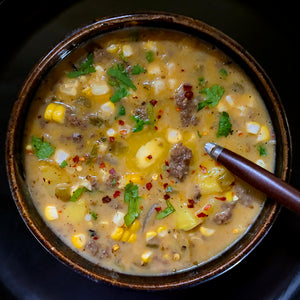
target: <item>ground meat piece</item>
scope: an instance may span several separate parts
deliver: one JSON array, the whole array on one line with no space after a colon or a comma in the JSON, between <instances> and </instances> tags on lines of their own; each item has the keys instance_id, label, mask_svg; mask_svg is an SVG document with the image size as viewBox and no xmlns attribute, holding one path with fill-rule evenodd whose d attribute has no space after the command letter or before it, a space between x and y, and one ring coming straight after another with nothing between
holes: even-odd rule
<instances>
[{"instance_id":1,"label":"ground meat piece","mask_svg":"<svg viewBox=\"0 0 300 300\"><path fill-rule=\"evenodd\" d=\"M135 112L135 115L139 117L140 119L144 121L148 120L148 114L147 109L146 107L142 105L143 106L138 107Z\"/></svg>"},{"instance_id":2,"label":"ground meat piece","mask_svg":"<svg viewBox=\"0 0 300 300\"><path fill-rule=\"evenodd\" d=\"M108 54L108 53L105 49L101 48L98 48L94 50L93 55L94 61L95 63L100 62L102 62L100 61L104 58L102 57Z\"/></svg>"},{"instance_id":3,"label":"ground meat piece","mask_svg":"<svg viewBox=\"0 0 300 300\"><path fill-rule=\"evenodd\" d=\"M121 177L116 174L110 174L108 178L105 183L107 186L112 187L116 187L117 183L120 178Z\"/></svg>"},{"instance_id":4,"label":"ground meat piece","mask_svg":"<svg viewBox=\"0 0 300 300\"><path fill-rule=\"evenodd\" d=\"M99 188L99 182L97 177L95 176L88 175L87 174L86 179L91 183L92 191L97 191Z\"/></svg>"},{"instance_id":5,"label":"ground meat piece","mask_svg":"<svg viewBox=\"0 0 300 300\"><path fill-rule=\"evenodd\" d=\"M177 91L175 95L175 101L176 105L180 110L180 114L181 122L183 127L187 127L190 125L197 125L198 121L198 119L196 115L197 111L197 102L193 98L192 86L190 84L186 83L181 86Z\"/></svg>"},{"instance_id":6,"label":"ground meat piece","mask_svg":"<svg viewBox=\"0 0 300 300\"><path fill-rule=\"evenodd\" d=\"M93 256L94 256L98 253L99 249L99 245L98 244L95 240L91 239L87 242L87 243L85 247L85 250L90 254Z\"/></svg>"},{"instance_id":7,"label":"ground meat piece","mask_svg":"<svg viewBox=\"0 0 300 300\"><path fill-rule=\"evenodd\" d=\"M65 119L67 123L67 125L69 125L73 127L77 127L82 129L86 129L88 125L88 124L87 120L83 120L79 118L69 110L66 111Z\"/></svg>"},{"instance_id":8,"label":"ground meat piece","mask_svg":"<svg viewBox=\"0 0 300 300\"><path fill-rule=\"evenodd\" d=\"M195 203L199 202L199 201L201 197L201 192L198 184L196 184L194 188L194 192L193 199Z\"/></svg>"},{"instance_id":9,"label":"ground meat piece","mask_svg":"<svg viewBox=\"0 0 300 300\"><path fill-rule=\"evenodd\" d=\"M233 188L233 191L239 199L238 198L239 203L240 203L245 206L251 208L253 208L253 202L255 198L250 188L250 187L245 184L240 183L236 183Z\"/></svg>"},{"instance_id":10,"label":"ground meat piece","mask_svg":"<svg viewBox=\"0 0 300 300\"><path fill-rule=\"evenodd\" d=\"M78 144L79 143L82 141L83 137L82 135L78 133L74 133L72 136L72 138L73 142Z\"/></svg>"},{"instance_id":11,"label":"ground meat piece","mask_svg":"<svg viewBox=\"0 0 300 300\"><path fill-rule=\"evenodd\" d=\"M235 206L235 203L224 202L221 206L221 212L217 213L214 217L213 219L215 223L219 225L227 223L231 218L232 216L232 211Z\"/></svg>"},{"instance_id":12,"label":"ground meat piece","mask_svg":"<svg viewBox=\"0 0 300 300\"><path fill-rule=\"evenodd\" d=\"M172 176L182 181L188 173L189 171L189 167L190 161L192 157L192 151L181 143L180 144L176 144L173 148L171 152L169 163L169 172L170 176Z\"/></svg>"}]
</instances>

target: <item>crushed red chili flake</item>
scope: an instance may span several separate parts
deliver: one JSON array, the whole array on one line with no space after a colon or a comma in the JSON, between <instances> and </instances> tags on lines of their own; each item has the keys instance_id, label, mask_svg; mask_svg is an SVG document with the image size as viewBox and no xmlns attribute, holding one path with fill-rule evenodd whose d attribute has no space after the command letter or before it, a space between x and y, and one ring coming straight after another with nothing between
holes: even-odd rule
<instances>
[{"instance_id":1,"label":"crushed red chili flake","mask_svg":"<svg viewBox=\"0 0 300 300\"><path fill-rule=\"evenodd\" d=\"M194 200L192 199L188 199L189 204L186 206L189 208L193 208L194 206Z\"/></svg>"},{"instance_id":2,"label":"crushed red chili flake","mask_svg":"<svg viewBox=\"0 0 300 300\"><path fill-rule=\"evenodd\" d=\"M104 197L103 196L102 201L104 203L108 203L112 200L111 199L108 195Z\"/></svg>"},{"instance_id":3,"label":"crushed red chili flake","mask_svg":"<svg viewBox=\"0 0 300 300\"><path fill-rule=\"evenodd\" d=\"M192 170L191 174L193 175L195 172L195 170Z\"/></svg>"},{"instance_id":4,"label":"crushed red chili flake","mask_svg":"<svg viewBox=\"0 0 300 300\"><path fill-rule=\"evenodd\" d=\"M133 99L138 99L138 96L132 96Z\"/></svg>"},{"instance_id":5,"label":"crushed red chili flake","mask_svg":"<svg viewBox=\"0 0 300 300\"><path fill-rule=\"evenodd\" d=\"M219 197L215 196L214 198L218 200L225 201L226 199L226 197Z\"/></svg>"},{"instance_id":6,"label":"crushed red chili flake","mask_svg":"<svg viewBox=\"0 0 300 300\"><path fill-rule=\"evenodd\" d=\"M186 70L182 69L181 68L181 72L184 72Z\"/></svg>"},{"instance_id":7,"label":"crushed red chili flake","mask_svg":"<svg viewBox=\"0 0 300 300\"><path fill-rule=\"evenodd\" d=\"M206 209L206 211L210 209L212 205L211 204L207 204L204 208L205 211Z\"/></svg>"},{"instance_id":8,"label":"crushed red chili flake","mask_svg":"<svg viewBox=\"0 0 300 300\"><path fill-rule=\"evenodd\" d=\"M153 129L158 130L158 127L156 126L153 127L155 128Z\"/></svg>"},{"instance_id":9,"label":"crushed red chili flake","mask_svg":"<svg viewBox=\"0 0 300 300\"><path fill-rule=\"evenodd\" d=\"M98 237L96 236L93 237L94 240L98 240Z\"/></svg>"},{"instance_id":10,"label":"crushed red chili flake","mask_svg":"<svg viewBox=\"0 0 300 300\"><path fill-rule=\"evenodd\" d=\"M77 155L73 158L73 161L76 165L79 161L79 156Z\"/></svg>"},{"instance_id":11,"label":"crushed red chili flake","mask_svg":"<svg viewBox=\"0 0 300 300\"><path fill-rule=\"evenodd\" d=\"M152 159L152 155L148 155L147 157L149 160Z\"/></svg>"},{"instance_id":12,"label":"crushed red chili flake","mask_svg":"<svg viewBox=\"0 0 300 300\"><path fill-rule=\"evenodd\" d=\"M165 189L168 187L168 183L164 183L163 186Z\"/></svg>"},{"instance_id":13,"label":"crushed red chili flake","mask_svg":"<svg viewBox=\"0 0 300 300\"><path fill-rule=\"evenodd\" d=\"M116 137L109 137L109 141L112 142L114 142L115 138Z\"/></svg>"},{"instance_id":14,"label":"crushed red chili flake","mask_svg":"<svg viewBox=\"0 0 300 300\"><path fill-rule=\"evenodd\" d=\"M118 191L115 191L114 195L113 193L113 198L118 198L116 197L120 196L120 191L116 190Z\"/></svg>"},{"instance_id":15,"label":"crushed red chili flake","mask_svg":"<svg viewBox=\"0 0 300 300\"><path fill-rule=\"evenodd\" d=\"M146 183L146 187L148 191L149 190L152 188L152 184L153 183L150 182Z\"/></svg>"},{"instance_id":16,"label":"crushed red chili flake","mask_svg":"<svg viewBox=\"0 0 300 300\"><path fill-rule=\"evenodd\" d=\"M207 173L207 168L201 165L199 165L200 168L203 173Z\"/></svg>"},{"instance_id":17,"label":"crushed red chili flake","mask_svg":"<svg viewBox=\"0 0 300 300\"><path fill-rule=\"evenodd\" d=\"M166 159L165 161L165 165L168 166L169 166L169 163Z\"/></svg>"},{"instance_id":18,"label":"crushed red chili flake","mask_svg":"<svg viewBox=\"0 0 300 300\"><path fill-rule=\"evenodd\" d=\"M163 178L162 174L161 173L160 175L159 175L162 180Z\"/></svg>"},{"instance_id":19,"label":"crushed red chili flake","mask_svg":"<svg viewBox=\"0 0 300 300\"><path fill-rule=\"evenodd\" d=\"M155 207L155 209L157 212L161 211L161 207Z\"/></svg>"},{"instance_id":20,"label":"crushed red chili flake","mask_svg":"<svg viewBox=\"0 0 300 300\"><path fill-rule=\"evenodd\" d=\"M119 125L124 125L125 124L123 120L120 120L118 121Z\"/></svg>"},{"instance_id":21,"label":"crushed red chili flake","mask_svg":"<svg viewBox=\"0 0 300 300\"><path fill-rule=\"evenodd\" d=\"M170 195L166 194L163 196L165 200L168 200L170 197Z\"/></svg>"},{"instance_id":22,"label":"crushed red chili flake","mask_svg":"<svg viewBox=\"0 0 300 300\"><path fill-rule=\"evenodd\" d=\"M39 119L43 116L40 115L39 114L37 118Z\"/></svg>"},{"instance_id":23,"label":"crushed red chili flake","mask_svg":"<svg viewBox=\"0 0 300 300\"><path fill-rule=\"evenodd\" d=\"M160 119L161 117L161 115L159 115L158 114L157 119Z\"/></svg>"},{"instance_id":24,"label":"crushed red chili flake","mask_svg":"<svg viewBox=\"0 0 300 300\"><path fill-rule=\"evenodd\" d=\"M143 210L143 206L138 207L142 210Z\"/></svg>"},{"instance_id":25,"label":"crushed red chili flake","mask_svg":"<svg viewBox=\"0 0 300 300\"><path fill-rule=\"evenodd\" d=\"M157 104L157 100L152 99L150 102L150 103L153 107Z\"/></svg>"},{"instance_id":26,"label":"crushed red chili flake","mask_svg":"<svg viewBox=\"0 0 300 300\"><path fill-rule=\"evenodd\" d=\"M103 168L107 167L106 166L104 162L101 162L99 166L99 168L103 169Z\"/></svg>"},{"instance_id":27,"label":"crushed red chili flake","mask_svg":"<svg viewBox=\"0 0 300 300\"><path fill-rule=\"evenodd\" d=\"M198 214L197 213L197 217L200 217L198 218L203 217L207 217L208 215L202 212Z\"/></svg>"}]
</instances>

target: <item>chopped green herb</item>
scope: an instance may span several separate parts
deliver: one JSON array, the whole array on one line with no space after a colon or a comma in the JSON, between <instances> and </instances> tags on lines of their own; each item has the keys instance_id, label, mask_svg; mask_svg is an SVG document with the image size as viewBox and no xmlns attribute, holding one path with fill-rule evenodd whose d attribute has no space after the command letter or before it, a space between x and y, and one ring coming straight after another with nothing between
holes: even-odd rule
<instances>
[{"instance_id":1,"label":"chopped green herb","mask_svg":"<svg viewBox=\"0 0 300 300\"><path fill-rule=\"evenodd\" d=\"M125 67L121 64L119 64L112 67L110 68L107 73L111 76L115 78L119 83L119 84L123 84L128 87L133 89L134 91L137 89L129 77L128 74L124 68Z\"/></svg>"},{"instance_id":2,"label":"chopped green herb","mask_svg":"<svg viewBox=\"0 0 300 300\"><path fill-rule=\"evenodd\" d=\"M153 51L149 50L148 52L147 50L145 57L146 55L146 58L149 63L153 61L154 59L154 55Z\"/></svg>"},{"instance_id":3,"label":"chopped green herb","mask_svg":"<svg viewBox=\"0 0 300 300\"><path fill-rule=\"evenodd\" d=\"M136 65L132 68L132 72L130 72L134 75L137 75L141 73L145 73L146 71L147 70L143 67L142 67L138 64Z\"/></svg>"},{"instance_id":4,"label":"chopped green herb","mask_svg":"<svg viewBox=\"0 0 300 300\"><path fill-rule=\"evenodd\" d=\"M125 88L117 88L115 92L111 98L110 99L111 102L116 103L122 99L123 98L129 95L129 91Z\"/></svg>"},{"instance_id":5,"label":"chopped green herb","mask_svg":"<svg viewBox=\"0 0 300 300\"><path fill-rule=\"evenodd\" d=\"M121 55L120 56L124 62L128 62L127 58L125 57L123 52L119 54Z\"/></svg>"},{"instance_id":6,"label":"chopped green herb","mask_svg":"<svg viewBox=\"0 0 300 300\"><path fill-rule=\"evenodd\" d=\"M98 218L97 214L95 212L91 211L90 214L94 220L97 220Z\"/></svg>"},{"instance_id":7,"label":"chopped green herb","mask_svg":"<svg viewBox=\"0 0 300 300\"><path fill-rule=\"evenodd\" d=\"M198 77L198 81L199 89L200 91L204 89L207 82L204 77L200 77L199 79Z\"/></svg>"},{"instance_id":8,"label":"chopped green herb","mask_svg":"<svg viewBox=\"0 0 300 300\"><path fill-rule=\"evenodd\" d=\"M98 154L98 146L99 148L98 144L94 144L91 150L87 159L86 158L86 163L89 164L93 163L97 158Z\"/></svg>"},{"instance_id":9,"label":"chopped green herb","mask_svg":"<svg viewBox=\"0 0 300 300\"><path fill-rule=\"evenodd\" d=\"M198 130L197 133L197 134L199 138L202 138L202 136Z\"/></svg>"},{"instance_id":10,"label":"chopped green herb","mask_svg":"<svg viewBox=\"0 0 300 300\"><path fill-rule=\"evenodd\" d=\"M74 78L91 73L96 72L96 70L93 65L93 53L90 53L77 70L70 72L66 74L69 78Z\"/></svg>"},{"instance_id":11,"label":"chopped green herb","mask_svg":"<svg viewBox=\"0 0 300 300\"><path fill-rule=\"evenodd\" d=\"M229 116L227 112L223 111L220 115L219 126L217 134L217 137L225 136L226 138L231 131L232 125L233 124L231 124Z\"/></svg>"},{"instance_id":12,"label":"chopped green herb","mask_svg":"<svg viewBox=\"0 0 300 300\"><path fill-rule=\"evenodd\" d=\"M126 115L126 111L124 106L122 105L121 105L117 114L115 118L116 119L117 119L121 116L122 116Z\"/></svg>"},{"instance_id":13,"label":"chopped green herb","mask_svg":"<svg viewBox=\"0 0 300 300\"><path fill-rule=\"evenodd\" d=\"M127 227L129 227L139 215L140 213L140 209L139 204L141 199L142 199L138 194L138 186L133 184L131 181L130 183L125 186L124 201L129 204L128 205L128 211L126 215L124 216L124 220Z\"/></svg>"},{"instance_id":14,"label":"chopped green herb","mask_svg":"<svg viewBox=\"0 0 300 300\"><path fill-rule=\"evenodd\" d=\"M72 195L70 199L71 200L69 201L76 202L81 195L87 190L85 187L80 187L82 188L77 188Z\"/></svg>"},{"instance_id":15,"label":"chopped green herb","mask_svg":"<svg viewBox=\"0 0 300 300\"><path fill-rule=\"evenodd\" d=\"M226 69L222 68L223 69L220 69L219 73L223 76L225 77L228 76L228 71L227 73Z\"/></svg>"},{"instance_id":16,"label":"chopped green herb","mask_svg":"<svg viewBox=\"0 0 300 300\"><path fill-rule=\"evenodd\" d=\"M138 116L134 115L133 114L132 118L136 123L135 128L134 126L133 131L134 133L143 130L145 124L146 125L151 125L151 123L148 119L145 121L139 118Z\"/></svg>"},{"instance_id":17,"label":"chopped green herb","mask_svg":"<svg viewBox=\"0 0 300 300\"><path fill-rule=\"evenodd\" d=\"M60 165L61 168L65 168L68 164L64 159Z\"/></svg>"},{"instance_id":18,"label":"chopped green herb","mask_svg":"<svg viewBox=\"0 0 300 300\"><path fill-rule=\"evenodd\" d=\"M267 151L265 147L263 145L259 145L258 147L259 155L262 156L266 156L267 155Z\"/></svg>"},{"instance_id":19,"label":"chopped green herb","mask_svg":"<svg viewBox=\"0 0 300 300\"><path fill-rule=\"evenodd\" d=\"M172 205L169 200L166 200L167 206L168 207L158 213L156 217L156 219L160 220L161 219L165 218L166 217L172 213L175 212L175 208Z\"/></svg>"},{"instance_id":20,"label":"chopped green herb","mask_svg":"<svg viewBox=\"0 0 300 300\"><path fill-rule=\"evenodd\" d=\"M48 158L54 153L55 149L50 143L43 141L43 139L33 136L32 139L32 143L31 141L34 151L35 155L40 159L44 160Z\"/></svg>"},{"instance_id":21,"label":"chopped green herb","mask_svg":"<svg viewBox=\"0 0 300 300\"><path fill-rule=\"evenodd\" d=\"M198 103L198 111L202 109L207 106L210 108L211 108L217 105L219 102L225 91L225 89L221 86L216 84L212 86L213 87L203 89L198 93L205 94L207 99L202 102Z\"/></svg>"}]
</instances>

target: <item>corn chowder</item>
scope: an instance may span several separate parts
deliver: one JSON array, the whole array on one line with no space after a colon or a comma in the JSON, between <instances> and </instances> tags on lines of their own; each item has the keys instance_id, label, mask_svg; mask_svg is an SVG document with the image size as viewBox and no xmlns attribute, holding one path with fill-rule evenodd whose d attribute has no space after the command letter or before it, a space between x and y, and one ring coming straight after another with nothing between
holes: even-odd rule
<instances>
[{"instance_id":1,"label":"corn chowder","mask_svg":"<svg viewBox=\"0 0 300 300\"><path fill-rule=\"evenodd\" d=\"M215 257L235 242L245 233L260 211L265 197L234 176L205 153L204 146L206 142L215 142L244 156L269 170L273 171L275 139L270 118L259 94L249 79L233 61L213 46L188 35L166 30L133 29L104 35L79 48L51 71L40 87L31 106L24 132L24 155L26 179L35 205L47 223L62 240L85 258L103 267L130 274L166 274L194 267Z\"/></svg>"}]
</instances>

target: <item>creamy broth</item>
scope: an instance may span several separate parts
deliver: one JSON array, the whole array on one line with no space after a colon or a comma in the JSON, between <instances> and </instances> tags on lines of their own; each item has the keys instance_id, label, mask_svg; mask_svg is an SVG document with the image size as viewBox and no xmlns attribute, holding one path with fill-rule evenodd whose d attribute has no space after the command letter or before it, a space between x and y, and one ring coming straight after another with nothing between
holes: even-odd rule
<instances>
[{"instance_id":1,"label":"creamy broth","mask_svg":"<svg viewBox=\"0 0 300 300\"><path fill-rule=\"evenodd\" d=\"M130 274L166 274L194 267L211 259L221 253L241 237L249 228L259 213L266 197L252 189L210 158L203 149L206 142L214 142L234 151L271 171L274 167L275 149L275 137L270 118L262 100L254 85L240 68L228 57L213 46L186 34L166 30L132 29L107 34L79 48L51 71L40 87L31 106L24 132L24 158L26 179L35 205L46 222L63 241L82 256L103 267Z\"/></svg>"}]
</instances>

